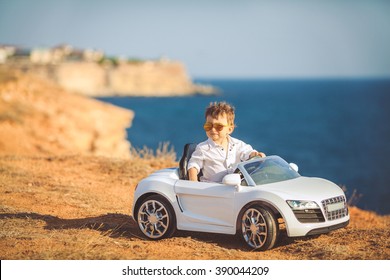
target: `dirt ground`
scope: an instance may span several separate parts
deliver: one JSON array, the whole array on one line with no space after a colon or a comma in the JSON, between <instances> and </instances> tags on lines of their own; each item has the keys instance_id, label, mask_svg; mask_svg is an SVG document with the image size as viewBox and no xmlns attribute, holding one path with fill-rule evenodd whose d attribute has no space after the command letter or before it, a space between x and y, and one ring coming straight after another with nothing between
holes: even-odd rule
<instances>
[{"instance_id":1,"label":"dirt ground","mask_svg":"<svg viewBox=\"0 0 390 280\"><path fill-rule=\"evenodd\" d=\"M388 260L390 256L390 216L382 216L350 206L351 222L348 227L326 234L314 237L296 238L288 238L285 231L281 231L279 241L274 249L265 252L251 251L235 236L177 231L172 238L159 241L149 241L142 238L132 217L131 208L134 189L138 181L157 169L177 165L170 154L154 157L134 157L129 160L106 157L73 155L63 156L0 156L0 259L7 259L200 259L241 259L271 259L275 260L304 259L336 260L343 259L375 259Z\"/></svg>"}]
</instances>

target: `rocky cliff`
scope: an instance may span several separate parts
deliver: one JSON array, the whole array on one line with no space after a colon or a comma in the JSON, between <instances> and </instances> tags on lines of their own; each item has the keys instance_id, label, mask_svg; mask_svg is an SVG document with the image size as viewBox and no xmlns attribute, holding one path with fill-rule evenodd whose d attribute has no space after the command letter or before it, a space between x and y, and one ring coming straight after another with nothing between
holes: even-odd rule
<instances>
[{"instance_id":1,"label":"rocky cliff","mask_svg":"<svg viewBox=\"0 0 390 280\"><path fill-rule=\"evenodd\" d=\"M174 96L189 95L198 93L203 94L212 94L217 91L211 86L205 85L194 84L191 80L183 64L179 62L164 60L157 61L126 62L108 63L101 63L81 61L69 61L56 64L49 64L43 65L30 63L26 61L22 63L8 63L5 67L21 69L25 72L29 72L47 78L66 89L82 93L91 96L125 95L130 96Z\"/></svg>"},{"instance_id":2,"label":"rocky cliff","mask_svg":"<svg viewBox=\"0 0 390 280\"><path fill-rule=\"evenodd\" d=\"M126 158L130 157L129 144L126 139L126 127L130 126L134 115L132 111L126 110L66 91L58 85L29 74L23 74L19 72L0 71L0 154L18 155L83 154L101 155Z\"/></svg>"}]
</instances>

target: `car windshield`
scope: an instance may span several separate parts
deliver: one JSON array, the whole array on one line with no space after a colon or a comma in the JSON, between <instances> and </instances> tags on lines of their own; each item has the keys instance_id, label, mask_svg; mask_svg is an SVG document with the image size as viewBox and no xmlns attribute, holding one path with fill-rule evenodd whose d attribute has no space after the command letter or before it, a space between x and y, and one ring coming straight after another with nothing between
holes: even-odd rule
<instances>
[{"instance_id":1,"label":"car windshield","mask_svg":"<svg viewBox=\"0 0 390 280\"><path fill-rule=\"evenodd\" d=\"M255 183L257 185L261 185L266 184L283 181L296 178L300 176L288 163L281 158L277 156L270 156L247 164L243 166Z\"/></svg>"}]
</instances>

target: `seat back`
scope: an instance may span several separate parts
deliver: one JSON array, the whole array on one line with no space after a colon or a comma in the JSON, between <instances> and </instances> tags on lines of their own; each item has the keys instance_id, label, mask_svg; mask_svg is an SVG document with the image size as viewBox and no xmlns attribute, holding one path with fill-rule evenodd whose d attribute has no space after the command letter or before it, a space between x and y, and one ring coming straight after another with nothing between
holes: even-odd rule
<instances>
[{"instance_id":1,"label":"seat back","mask_svg":"<svg viewBox=\"0 0 390 280\"><path fill-rule=\"evenodd\" d=\"M184 180L188 180L189 179L187 170L188 162L190 159L193 152L194 152L197 145L198 144L192 143L186 143L184 147L182 156L179 163L179 178Z\"/></svg>"}]
</instances>

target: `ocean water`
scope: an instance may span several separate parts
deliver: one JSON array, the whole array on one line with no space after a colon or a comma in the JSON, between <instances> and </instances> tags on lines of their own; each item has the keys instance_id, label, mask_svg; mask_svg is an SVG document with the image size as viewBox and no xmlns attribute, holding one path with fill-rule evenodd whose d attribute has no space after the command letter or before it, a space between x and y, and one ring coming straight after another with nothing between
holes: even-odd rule
<instances>
[{"instance_id":1,"label":"ocean water","mask_svg":"<svg viewBox=\"0 0 390 280\"><path fill-rule=\"evenodd\" d=\"M390 80L355 80L197 80L218 87L222 93L217 96L198 96L159 98L127 97L111 97L98 99L135 111L135 117L132 127L127 130L128 138L132 145L139 148L145 146L156 149L160 143L169 142L180 158L185 143L202 141L207 138L202 128L204 121L204 110L210 102L224 100L234 105L236 109L236 128L232 136L242 140L268 155L279 155L289 162L298 164L300 175L326 178L346 188L347 198L352 198L354 190L361 197L356 201L357 206L384 214L390 214Z\"/></svg>"}]
</instances>

